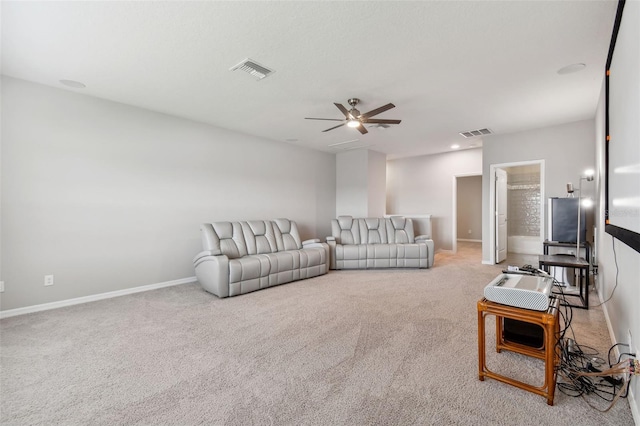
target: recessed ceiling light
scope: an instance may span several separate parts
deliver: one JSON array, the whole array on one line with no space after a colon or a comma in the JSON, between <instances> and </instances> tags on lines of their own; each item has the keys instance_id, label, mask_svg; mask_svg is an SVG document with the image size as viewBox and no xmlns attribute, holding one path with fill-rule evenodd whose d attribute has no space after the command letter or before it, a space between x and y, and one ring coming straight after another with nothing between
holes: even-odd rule
<instances>
[{"instance_id":1,"label":"recessed ceiling light","mask_svg":"<svg viewBox=\"0 0 640 426\"><path fill-rule=\"evenodd\" d=\"M68 87L82 89L82 88L86 88L86 85L82 83L77 81L71 80L61 79L63 80L59 80L60 83Z\"/></svg>"},{"instance_id":2,"label":"recessed ceiling light","mask_svg":"<svg viewBox=\"0 0 640 426\"><path fill-rule=\"evenodd\" d=\"M460 148L460 145L458 144L453 144L452 146L451 144L451 149L454 149L455 150Z\"/></svg>"},{"instance_id":3,"label":"recessed ceiling light","mask_svg":"<svg viewBox=\"0 0 640 426\"><path fill-rule=\"evenodd\" d=\"M573 73L580 71L586 68L586 64L582 63L576 63L564 67L558 70L557 73L561 75Z\"/></svg>"}]
</instances>

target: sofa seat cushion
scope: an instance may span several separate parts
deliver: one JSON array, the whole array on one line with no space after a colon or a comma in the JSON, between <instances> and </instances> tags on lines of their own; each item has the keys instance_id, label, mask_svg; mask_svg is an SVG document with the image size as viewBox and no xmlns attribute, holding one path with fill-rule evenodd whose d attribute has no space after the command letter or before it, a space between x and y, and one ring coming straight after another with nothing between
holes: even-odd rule
<instances>
[{"instance_id":1,"label":"sofa seat cushion","mask_svg":"<svg viewBox=\"0 0 640 426\"><path fill-rule=\"evenodd\" d=\"M336 246L335 251L337 266L340 269L401 268L425 268L428 266L427 261L427 248L426 244L411 243L403 244L374 244L340 245Z\"/></svg>"},{"instance_id":2,"label":"sofa seat cushion","mask_svg":"<svg viewBox=\"0 0 640 426\"><path fill-rule=\"evenodd\" d=\"M229 260L229 276L230 296L242 294L271 286L287 283L327 273L327 257L326 250L321 247L314 247L280 252L246 256L242 258Z\"/></svg>"},{"instance_id":3,"label":"sofa seat cushion","mask_svg":"<svg viewBox=\"0 0 640 426\"><path fill-rule=\"evenodd\" d=\"M304 268L326 264L326 251L322 248L305 248L297 251L300 256L300 267Z\"/></svg>"},{"instance_id":4,"label":"sofa seat cushion","mask_svg":"<svg viewBox=\"0 0 640 426\"><path fill-rule=\"evenodd\" d=\"M239 282L268 276L271 267L269 260L263 255L253 255L235 259L229 259L229 282Z\"/></svg>"}]
</instances>

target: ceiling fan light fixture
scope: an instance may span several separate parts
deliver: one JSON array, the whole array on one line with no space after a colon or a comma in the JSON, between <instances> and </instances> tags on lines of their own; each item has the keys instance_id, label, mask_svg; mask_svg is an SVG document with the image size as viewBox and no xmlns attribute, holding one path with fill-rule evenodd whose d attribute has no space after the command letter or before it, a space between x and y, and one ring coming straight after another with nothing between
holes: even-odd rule
<instances>
[{"instance_id":1,"label":"ceiling fan light fixture","mask_svg":"<svg viewBox=\"0 0 640 426\"><path fill-rule=\"evenodd\" d=\"M347 126L353 128L355 128L359 126L360 124L361 123L357 120L350 120L347 122Z\"/></svg>"}]
</instances>

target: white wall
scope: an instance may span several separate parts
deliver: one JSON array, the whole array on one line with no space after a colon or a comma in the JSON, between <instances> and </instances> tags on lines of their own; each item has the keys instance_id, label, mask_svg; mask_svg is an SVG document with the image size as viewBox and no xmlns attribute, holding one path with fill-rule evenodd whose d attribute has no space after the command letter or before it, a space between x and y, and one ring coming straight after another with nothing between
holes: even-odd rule
<instances>
[{"instance_id":1,"label":"white wall","mask_svg":"<svg viewBox=\"0 0 640 426\"><path fill-rule=\"evenodd\" d=\"M579 178L585 170L595 168L595 144L594 119L575 122L522 132L485 137L483 144L483 232L483 262L488 263L491 257L490 248L491 237L489 220L490 166L496 164L514 163L526 161L544 160L545 220L542 226L546 226L547 202L548 197L566 197L566 184L571 181L578 189ZM594 198L595 186L592 182L583 182L583 196Z\"/></svg>"},{"instance_id":2,"label":"white wall","mask_svg":"<svg viewBox=\"0 0 640 426\"><path fill-rule=\"evenodd\" d=\"M454 176L480 174L482 169L482 158L483 154L481 149L473 149L441 154L415 157L387 161L387 214L431 214L433 237L436 250L451 250L455 237L452 233L453 225L453 188Z\"/></svg>"},{"instance_id":3,"label":"white wall","mask_svg":"<svg viewBox=\"0 0 640 426\"><path fill-rule=\"evenodd\" d=\"M369 177L368 182L368 217L383 217L386 212L386 154L380 153L369 149L368 154L369 169L368 170Z\"/></svg>"},{"instance_id":4,"label":"white wall","mask_svg":"<svg viewBox=\"0 0 640 426\"><path fill-rule=\"evenodd\" d=\"M354 217L368 217L368 155L366 150L350 150L336 154L336 216L345 215L350 215Z\"/></svg>"},{"instance_id":5,"label":"white wall","mask_svg":"<svg viewBox=\"0 0 640 426\"><path fill-rule=\"evenodd\" d=\"M640 280L640 254L618 240L613 239L611 235L605 233L604 226L598 226L596 251L598 264L597 287L601 301L610 299L602 306L608 318L615 342L628 343L628 331L632 333L636 354L640 349ZM615 56L619 66L624 66L630 72L630 81L621 82L628 87L638 87L638 56L619 56L624 50L618 47L632 43L638 44L638 33L640 26L640 4L636 2L626 2L621 25L629 27L621 27L616 46ZM599 192L596 224L605 224L605 199L604 188L606 183L605 160L605 93L604 80L595 121L597 168L595 177ZM613 98L609 101L615 102L611 112L626 110L629 117L640 117L640 112L637 100ZM640 425L640 380L636 377L631 383L630 402L636 423ZM629 186L623 189L640 198L640 182L634 184L629 181ZM617 129L623 133L631 129Z\"/></svg>"},{"instance_id":6,"label":"white wall","mask_svg":"<svg viewBox=\"0 0 640 426\"><path fill-rule=\"evenodd\" d=\"M375 151L364 149L358 149L341 152L336 155L336 216L345 215L356 217L383 217L385 213L386 181L386 155Z\"/></svg>"},{"instance_id":7,"label":"white wall","mask_svg":"<svg viewBox=\"0 0 640 426\"><path fill-rule=\"evenodd\" d=\"M158 113L10 78L2 78L2 279L6 285L0 308L4 310L180 279L193 276L192 258L201 249L199 227L201 222L287 217L297 221L303 238L322 237L330 234L330 220L335 214L335 159L333 155L257 138ZM52 287L43 287L44 274L53 274L56 282Z\"/></svg>"},{"instance_id":8,"label":"white wall","mask_svg":"<svg viewBox=\"0 0 640 426\"><path fill-rule=\"evenodd\" d=\"M467 239L480 241L482 237L482 176L457 177L457 239Z\"/></svg>"}]
</instances>

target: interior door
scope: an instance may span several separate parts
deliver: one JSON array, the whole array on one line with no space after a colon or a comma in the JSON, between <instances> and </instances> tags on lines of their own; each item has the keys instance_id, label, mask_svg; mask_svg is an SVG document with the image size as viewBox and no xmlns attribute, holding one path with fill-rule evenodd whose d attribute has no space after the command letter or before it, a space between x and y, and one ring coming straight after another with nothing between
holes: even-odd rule
<instances>
[{"instance_id":1,"label":"interior door","mask_svg":"<svg viewBox=\"0 0 640 426\"><path fill-rule=\"evenodd\" d=\"M505 260L507 256L507 172L502 169L496 169L495 184L495 228L496 232L495 239L496 254L495 259L495 263L499 263Z\"/></svg>"}]
</instances>

